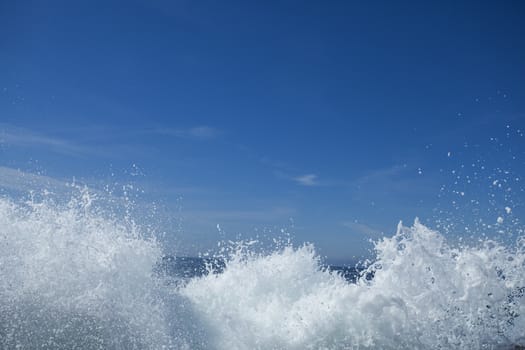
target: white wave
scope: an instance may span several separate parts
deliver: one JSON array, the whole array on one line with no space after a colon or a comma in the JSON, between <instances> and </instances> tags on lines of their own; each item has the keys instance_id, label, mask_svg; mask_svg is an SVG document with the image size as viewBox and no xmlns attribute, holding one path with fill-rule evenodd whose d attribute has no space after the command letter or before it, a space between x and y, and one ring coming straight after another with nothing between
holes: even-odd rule
<instances>
[{"instance_id":1,"label":"white wave","mask_svg":"<svg viewBox=\"0 0 525 350\"><path fill-rule=\"evenodd\" d=\"M356 284L350 284L342 277L324 270L312 244L296 248L286 245L267 254L255 254L249 243L232 253L223 272L192 279L185 285L167 283L152 272L162 255L162 246L151 237L144 236L132 220L112 218L112 214L96 208L88 191L83 191L64 205L47 198L23 203L7 198L0 198L0 348L87 349L280 349L454 349L511 348L525 345L525 239L510 248L488 240L475 247L451 247L441 235L416 222L411 228L400 226L397 233L376 243L376 257L366 273L374 273L374 279L360 278Z\"/></svg>"},{"instance_id":2,"label":"white wave","mask_svg":"<svg viewBox=\"0 0 525 350\"><path fill-rule=\"evenodd\" d=\"M450 247L442 236L417 222L410 229L400 225L397 234L390 238L385 238L376 244L377 260L368 270L376 275L369 281L363 277L355 284L349 284L341 277L322 270L312 245L297 248L287 247L265 256L245 254L242 250L233 255L222 274L205 276L191 281L181 292L191 300L198 313L202 316L216 347L222 349L432 349L440 348L455 349L508 348L525 344L525 306L523 292L525 285L525 255L523 246L508 249L494 242L486 241L479 247Z\"/></svg>"}]
</instances>

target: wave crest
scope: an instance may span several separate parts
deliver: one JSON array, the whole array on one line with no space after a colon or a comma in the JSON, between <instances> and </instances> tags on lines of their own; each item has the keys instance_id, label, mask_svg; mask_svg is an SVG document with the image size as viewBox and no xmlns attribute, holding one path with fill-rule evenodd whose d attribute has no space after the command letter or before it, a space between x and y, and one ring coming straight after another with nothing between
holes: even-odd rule
<instances>
[{"instance_id":1,"label":"wave crest","mask_svg":"<svg viewBox=\"0 0 525 350\"><path fill-rule=\"evenodd\" d=\"M394 349L405 348L453 348L462 349L525 346L524 290L525 282L525 253L519 246L512 250L491 241L486 241L478 247L451 247L441 235L416 221L412 227L399 226L394 237L381 239L375 246L377 257L356 284L349 284L340 276L322 268L312 245L306 245L299 248L286 247L267 255L245 255L241 250L234 254L222 274L205 276L191 281L182 291L193 303L214 336L218 349L325 349L370 348ZM372 272L373 279L364 278Z\"/></svg>"}]
</instances>

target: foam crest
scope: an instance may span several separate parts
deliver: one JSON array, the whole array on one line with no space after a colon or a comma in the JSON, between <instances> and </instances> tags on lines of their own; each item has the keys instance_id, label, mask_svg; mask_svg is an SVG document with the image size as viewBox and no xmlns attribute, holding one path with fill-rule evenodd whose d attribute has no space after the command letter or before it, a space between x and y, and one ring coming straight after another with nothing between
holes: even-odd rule
<instances>
[{"instance_id":1,"label":"foam crest","mask_svg":"<svg viewBox=\"0 0 525 350\"><path fill-rule=\"evenodd\" d=\"M451 348L459 349L486 348L512 348L518 345L525 346L524 317L525 256L523 246L518 244L512 250L489 240L476 247L450 247L442 236L417 222L410 228L400 225L396 234L376 243L377 257L366 272L375 274L371 281L363 277L355 284L349 284L340 276L323 269L313 247L309 244L298 248L286 247L267 255L247 254L242 250L237 250L227 264L223 274L211 274L191 281L180 293L188 297L203 320L218 349L354 349Z\"/></svg>"}]
</instances>

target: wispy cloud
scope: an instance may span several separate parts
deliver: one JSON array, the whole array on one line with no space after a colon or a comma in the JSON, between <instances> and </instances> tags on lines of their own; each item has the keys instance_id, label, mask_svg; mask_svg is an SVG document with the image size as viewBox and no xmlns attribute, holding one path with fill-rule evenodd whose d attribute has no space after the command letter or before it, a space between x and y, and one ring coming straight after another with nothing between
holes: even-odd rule
<instances>
[{"instance_id":1,"label":"wispy cloud","mask_svg":"<svg viewBox=\"0 0 525 350\"><path fill-rule=\"evenodd\" d=\"M102 189L103 187L94 186L94 183L88 182L84 179L80 180L73 178L69 180L52 177L8 167L0 166L0 190L6 190L15 193L21 193L25 194L31 192L47 191L59 195L63 195L70 194L77 189L87 186L89 192L95 194L100 198L112 196L112 202L116 202L117 197L113 197L111 193Z\"/></svg>"},{"instance_id":2,"label":"wispy cloud","mask_svg":"<svg viewBox=\"0 0 525 350\"><path fill-rule=\"evenodd\" d=\"M159 127L147 129L116 129L108 126L98 125L93 125L81 128L75 128L59 129L58 134L53 134L15 126L8 124L0 123L0 147L6 148L15 147L20 148L35 149L72 156L84 156L111 157L131 153L136 154L147 153L149 145L145 143L130 142L137 136L154 135L201 141L213 140L224 133L220 130L206 125L186 128L165 128ZM69 135L67 137L57 135Z\"/></svg>"},{"instance_id":3,"label":"wispy cloud","mask_svg":"<svg viewBox=\"0 0 525 350\"><path fill-rule=\"evenodd\" d=\"M292 179L300 185L305 186L314 186L319 185L318 178L319 177L315 174L307 174L296 177Z\"/></svg>"},{"instance_id":4,"label":"wispy cloud","mask_svg":"<svg viewBox=\"0 0 525 350\"><path fill-rule=\"evenodd\" d=\"M72 198L85 190L101 203L109 205L113 208L117 208L119 205L126 209L130 202L125 195L116 194L108 188L107 184L103 184L99 182L91 182L85 179L79 179L71 178L70 180L57 178L3 166L0 166L0 194L14 195L16 199L19 195L25 196L31 193L38 194L51 194L53 200L68 200ZM142 213L147 211L143 209L148 207L149 204L141 200L135 202L136 207L141 209Z\"/></svg>"},{"instance_id":5,"label":"wispy cloud","mask_svg":"<svg viewBox=\"0 0 525 350\"><path fill-rule=\"evenodd\" d=\"M401 175L407 170L406 166L402 165L393 165L393 166L377 170L371 171L351 182L352 186L359 188L368 184L387 183L391 184L397 178Z\"/></svg>"},{"instance_id":6,"label":"wispy cloud","mask_svg":"<svg viewBox=\"0 0 525 350\"><path fill-rule=\"evenodd\" d=\"M211 222L215 225L220 223L229 222L247 223L270 222L281 219L286 219L296 214L296 210L294 208L286 207L267 207L269 208L249 209L244 210L240 209L224 210L197 210L183 211L182 213L185 218L190 219L196 219Z\"/></svg>"},{"instance_id":7,"label":"wispy cloud","mask_svg":"<svg viewBox=\"0 0 525 350\"><path fill-rule=\"evenodd\" d=\"M404 165L393 165L393 166L369 172L349 183L351 188L359 192L371 195L376 194L384 197L386 193L400 196L397 198L405 198L409 195L421 195L425 194L430 195L435 193L436 189L439 184L434 174L428 172L424 173L420 173L416 167Z\"/></svg>"},{"instance_id":8,"label":"wispy cloud","mask_svg":"<svg viewBox=\"0 0 525 350\"><path fill-rule=\"evenodd\" d=\"M88 149L63 138L55 137L36 132L26 129L12 126L4 124L0 124L0 145L27 147L44 147L52 150L56 152L70 154L87 153Z\"/></svg>"},{"instance_id":9,"label":"wispy cloud","mask_svg":"<svg viewBox=\"0 0 525 350\"><path fill-rule=\"evenodd\" d=\"M67 187L67 182L43 175L35 174L7 167L0 166L0 188L12 191L21 192L26 192L37 189L42 190L43 189L54 192L63 192Z\"/></svg>"},{"instance_id":10,"label":"wispy cloud","mask_svg":"<svg viewBox=\"0 0 525 350\"><path fill-rule=\"evenodd\" d=\"M222 134L221 130L208 126L197 126L189 128L158 128L154 129L154 133L162 135L171 136L181 138L185 138L201 140L208 140L216 138Z\"/></svg>"},{"instance_id":11,"label":"wispy cloud","mask_svg":"<svg viewBox=\"0 0 525 350\"><path fill-rule=\"evenodd\" d=\"M343 226L349 229L353 232L360 234L371 236L377 236L382 235L382 231L360 222L359 222L355 220L353 221L345 221L341 223Z\"/></svg>"}]
</instances>

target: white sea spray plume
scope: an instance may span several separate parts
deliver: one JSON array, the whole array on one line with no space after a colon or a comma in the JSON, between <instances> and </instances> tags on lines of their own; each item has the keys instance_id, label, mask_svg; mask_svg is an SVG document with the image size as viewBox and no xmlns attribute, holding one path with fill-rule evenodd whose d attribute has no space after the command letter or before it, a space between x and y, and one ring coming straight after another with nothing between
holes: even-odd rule
<instances>
[{"instance_id":1,"label":"white sea spray plume","mask_svg":"<svg viewBox=\"0 0 525 350\"><path fill-rule=\"evenodd\" d=\"M267 253L256 253L251 242L238 242L219 272L174 285L153 272L163 254L161 244L134 223L131 217L97 207L89 191L84 190L62 205L49 198L22 202L0 197L0 348L89 349L396 349L508 349L525 345L525 269L525 240L522 236L513 244L506 246L492 240L483 240L477 245L452 245L441 235L416 221L412 228L399 225L396 235L375 242L376 257L356 284L349 283L342 276L325 269L312 244L294 247L288 242Z\"/></svg>"},{"instance_id":2,"label":"white sea spray plume","mask_svg":"<svg viewBox=\"0 0 525 350\"><path fill-rule=\"evenodd\" d=\"M22 203L6 198L0 198L0 348L95 349L157 349L170 344L163 303L156 295L156 280L152 274L152 269L161 254L160 245L151 237L144 237L137 226L131 221L113 219L92 207L93 197L85 190L65 204L58 204L50 198Z\"/></svg>"},{"instance_id":3,"label":"white sea spray plume","mask_svg":"<svg viewBox=\"0 0 525 350\"><path fill-rule=\"evenodd\" d=\"M356 284L349 284L340 276L322 268L312 245L295 248L288 246L265 255L247 253L247 249L237 249L226 263L223 274L211 274L191 281L180 293L188 297L208 328L208 332L218 349L423 349L446 348L455 349L512 348L525 345L524 291L525 281L525 258L524 245L518 242L512 249L488 240L475 247L451 247L442 236L416 221L412 227L399 226L395 236L375 242L376 259ZM364 276L375 275L371 280Z\"/></svg>"}]
</instances>

